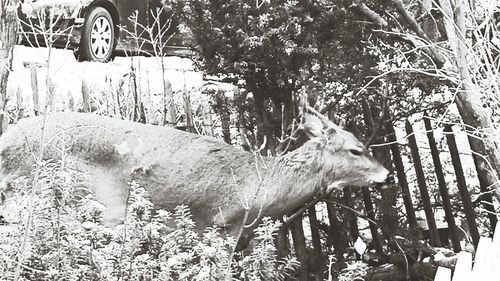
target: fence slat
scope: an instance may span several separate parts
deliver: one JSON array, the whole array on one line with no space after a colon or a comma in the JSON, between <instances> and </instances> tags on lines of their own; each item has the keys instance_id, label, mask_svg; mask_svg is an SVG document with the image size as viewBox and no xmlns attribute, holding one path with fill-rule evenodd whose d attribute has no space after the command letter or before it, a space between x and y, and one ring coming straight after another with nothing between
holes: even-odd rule
<instances>
[{"instance_id":1,"label":"fence slat","mask_svg":"<svg viewBox=\"0 0 500 281\"><path fill-rule=\"evenodd\" d=\"M443 169L440 158L440 153L437 147L436 141L434 135L433 129L431 121L426 114L424 117L424 122L425 128L427 132L427 136L432 157L440 194L441 195L443 207L450 234L450 238L453 246L453 250L457 253L461 251L460 239L459 239L457 226L456 225L449 193L447 183L444 174Z\"/></svg>"},{"instance_id":2,"label":"fence slat","mask_svg":"<svg viewBox=\"0 0 500 281\"><path fill-rule=\"evenodd\" d=\"M422 202L424 209L426 218L426 222L429 229L430 243L433 246L441 246L440 238L436 224L435 217L433 210L428 188L426 181L426 177L422 166L421 157L419 152L417 143L415 135L411 123L407 120L405 124L406 131L408 136L408 140L413 161L414 167L416 173L418 186L420 191L421 202Z\"/></svg>"},{"instance_id":3,"label":"fence slat","mask_svg":"<svg viewBox=\"0 0 500 281\"><path fill-rule=\"evenodd\" d=\"M479 242L474 261L474 266L472 272L472 276L471 280L490 280L492 271L491 257L493 253L492 242L491 238L485 237L481 237Z\"/></svg>"},{"instance_id":4,"label":"fence slat","mask_svg":"<svg viewBox=\"0 0 500 281\"><path fill-rule=\"evenodd\" d=\"M438 269L435 276L434 281L450 281L451 279L452 273L451 269L443 267L438 267Z\"/></svg>"},{"instance_id":5,"label":"fence slat","mask_svg":"<svg viewBox=\"0 0 500 281\"><path fill-rule=\"evenodd\" d=\"M462 251L463 252L458 253L458 259L455 268L455 272L454 272L452 281L470 281L471 274L472 270L472 255L471 253Z\"/></svg>"},{"instance_id":6,"label":"fence slat","mask_svg":"<svg viewBox=\"0 0 500 281\"><path fill-rule=\"evenodd\" d=\"M394 165L397 173L398 185L401 187L402 195L408 221L410 228L417 228L417 222L410 191L408 185L406 174L406 170L404 166L401 154L394 127L392 123L388 122L386 126L387 132L387 142L392 144L390 146L393 158ZM385 116L390 119L391 118L390 113L388 107L386 107Z\"/></svg>"},{"instance_id":7,"label":"fence slat","mask_svg":"<svg viewBox=\"0 0 500 281\"><path fill-rule=\"evenodd\" d=\"M492 254L491 258L492 270L492 276L500 276L500 228L499 224L497 224L496 229L494 233L493 240L491 248L493 253Z\"/></svg>"},{"instance_id":8,"label":"fence slat","mask_svg":"<svg viewBox=\"0 0 500 281\"><path fill-rule=\"evenodd\" d=\"M463 206L463 210L465 214L471 236L475 247L477 247L480 237L477 227L476 220L476 214L474 210L474 207L471 201L470 194L468 190L464 174L465 175L461 161L452 125L449 124L444 126L444 133L445 133L449 149L451 156L452 164L454 168L457 182L457 185L462 202Z\"/></svg>"},{"instance_id":9,"label":"fence slat","mask_svg":"<svg viewBox=\"0 0 500 281\"><path fill-rule=\"evenodd\" d=\"M446 281L450 280L455 281L464 281L475 280L479 281L486 280L499 280L500 270L500 227L496 227L493 238L481 237L478 244L474 261L474 267L472 267L472 253L462 251L456 256L458 257L453 276L453 279L451 279L451 270L443 267L438 267L434 280L435 281Z\"/></svg>"}]
</instances>

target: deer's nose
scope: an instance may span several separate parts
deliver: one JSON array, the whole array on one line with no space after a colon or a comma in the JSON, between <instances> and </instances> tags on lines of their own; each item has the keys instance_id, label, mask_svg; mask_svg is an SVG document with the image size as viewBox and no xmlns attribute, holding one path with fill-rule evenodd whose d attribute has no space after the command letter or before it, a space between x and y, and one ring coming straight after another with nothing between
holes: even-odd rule
<instances>
[{"instance_id":1,"label":"deer's nose","mask_svg":"<svg viewBox=\"0 0 500 281\"><path fill-rule=\"evenodd\" d=\"M0 215L0 225L7 225L7 221L5 219L3 215Z\"/></svg>"},{"instance_id":2,"label":"deer's nose","mask_svg":"<svg viewBox=\"0 0 500 281\"><path fill-rule=\"evenodd\" d=\"M387 177L385 181L385 184L393 184L395 183L394 174L388 173Z\"/></svg>"},{"instance_id":3,"label":"deer's nose","mask_svg":"<svg viewBox=\"0 0 500 281\"><path fill-rule=\"evenodd\" d=\"M386 178L384 182L377 183L375 187L381 190L383 190L389 187L390 184L395 184L394 175L390 173L388 173Z\"/></svg>"}]
</instances>

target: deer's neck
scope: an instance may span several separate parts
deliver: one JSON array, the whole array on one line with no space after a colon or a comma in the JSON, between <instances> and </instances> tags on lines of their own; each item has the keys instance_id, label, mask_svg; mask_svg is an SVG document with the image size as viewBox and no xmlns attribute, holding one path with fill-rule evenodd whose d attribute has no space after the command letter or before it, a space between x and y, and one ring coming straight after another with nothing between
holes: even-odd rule
<instances>
[{"instance_id":1,"label":"deer's neck","mask_svg":"<svg viewBox=\"0 0 500 281\"><path fill-rule=\"evenodd\" d=\"M266 216L276 217L280 215L287 214L303 206L307 203L312 201L315 197L319 195L328 177L328 171L324 170L317 160L322 152L309 146L305 146L281 157L275 158L269 161L256 198L257 208L263 208L263 215Z\"/></svg>"}]
</instances>

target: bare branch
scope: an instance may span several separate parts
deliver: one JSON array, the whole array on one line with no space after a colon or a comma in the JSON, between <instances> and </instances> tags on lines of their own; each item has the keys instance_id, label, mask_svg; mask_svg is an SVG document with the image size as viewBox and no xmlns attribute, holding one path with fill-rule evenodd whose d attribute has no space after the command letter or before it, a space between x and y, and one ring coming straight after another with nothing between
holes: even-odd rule
<instances>
[{"instance_id":1,"label":"bare branch","mask_svg":"<svg viewBox=\"0 0 500 281\"><path fill-rule=\"evenodd\" d=\"M427 35L422 29L417 22L414 16L406 9L402 0L389 0L394 4L396 9L406 22L411 30L417 34L421 38L429 42L432 42ZM430 47L424 49L430 56L438 68L444 67L445 60L439 51L433 46L428 46Z\"/></svg>"},{"instance_id":2,"label":"bare branch","mask_svg":"<svg viewBox=\"0 0 500 281\"><path fill-rule=\"evenodd\" d=\"M386 27L388 24L386 20L384 19L378 14L365 5L361 0L354 0L352 5L350 7L355 9L364 15L374 23L382 27Z\"/></svg>"}]
</instances>

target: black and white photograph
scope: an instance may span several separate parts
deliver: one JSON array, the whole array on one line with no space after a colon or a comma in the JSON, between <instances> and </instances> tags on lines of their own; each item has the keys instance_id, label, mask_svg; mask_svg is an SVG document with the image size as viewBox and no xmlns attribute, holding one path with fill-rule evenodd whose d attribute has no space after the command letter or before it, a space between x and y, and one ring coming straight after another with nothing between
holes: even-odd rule
<instances>
[{"instance_id":1,"label":"black and white photograph","mask_svg":"<svg viewBox=\"0 0 500 281\"><path fill-rule=\"evenodd\" d=\"M402 281L500 281L500 158L500 1L491 0L0 0L0 281Z\"/></svg>"}]
</instances>

